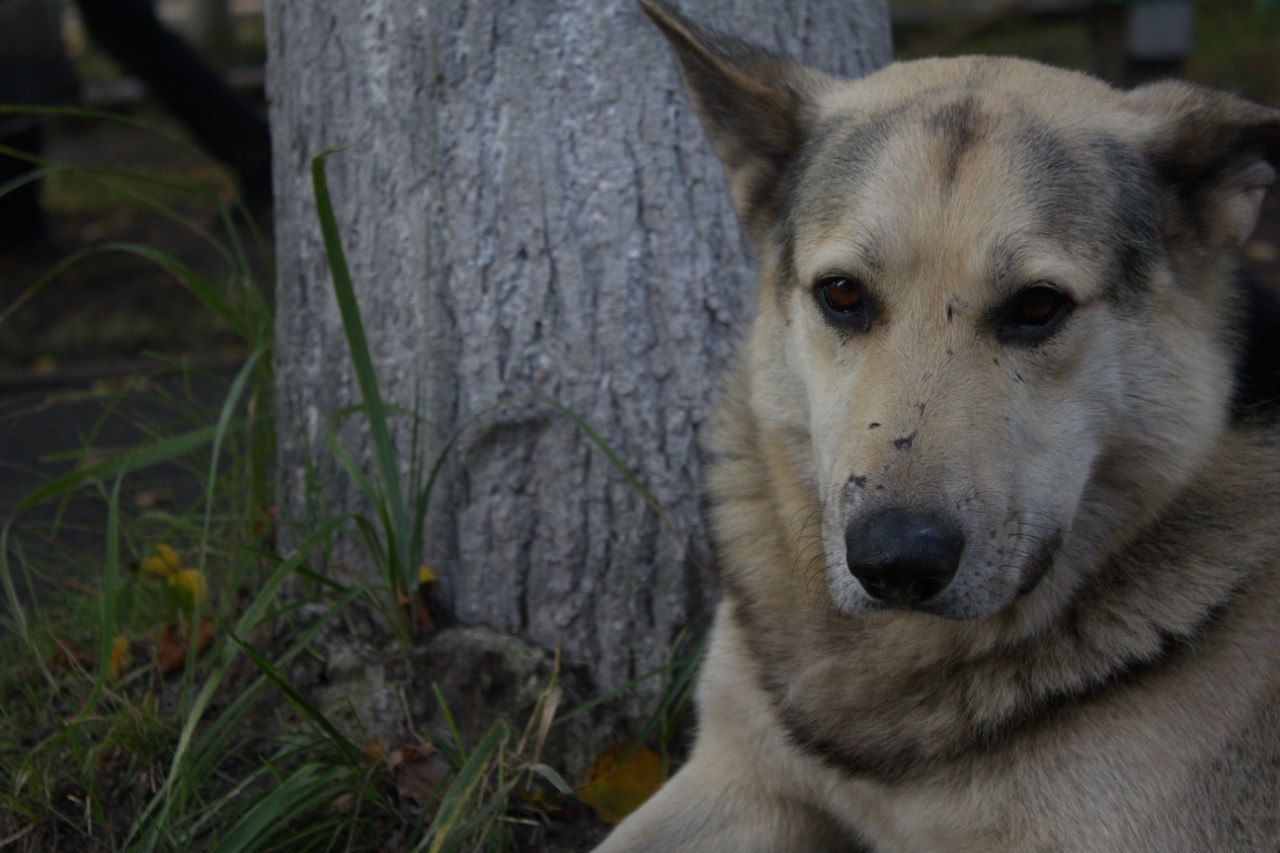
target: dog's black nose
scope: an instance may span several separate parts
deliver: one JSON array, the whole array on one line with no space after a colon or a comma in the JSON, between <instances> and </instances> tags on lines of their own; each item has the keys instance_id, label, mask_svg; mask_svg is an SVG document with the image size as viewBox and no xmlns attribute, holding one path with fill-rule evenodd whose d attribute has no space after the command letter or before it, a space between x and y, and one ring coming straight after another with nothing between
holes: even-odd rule
<instances>
[{"instance_id":1,"label":"dog's black nose","mask_svg":"<svg viewBox=\"0 0 1280 853\"><path fill-rule=\"evenodd\" d=\"M955 575L965 543L962 531L934 514L891 509L881 511L849 527L846 534L847 559L850 570L871 597L891 603L908 604L926 601L941 592Z\"/></svg>"}]
</instances>

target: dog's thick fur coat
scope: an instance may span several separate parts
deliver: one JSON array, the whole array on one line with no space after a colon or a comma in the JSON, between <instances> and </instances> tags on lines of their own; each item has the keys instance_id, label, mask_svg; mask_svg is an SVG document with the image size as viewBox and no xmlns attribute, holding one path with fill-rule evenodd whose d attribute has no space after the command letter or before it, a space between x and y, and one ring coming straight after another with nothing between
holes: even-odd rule
<instances>
[{"instance_id":1,"label":"dog's thick fur coat","mask_svg":"<svg viewBox=\"0 0 1280 853\"><path fill-rule=\"evenodd\" d=\"M696 26L655 0L641 0L675 50L762 266L755 319L729 374L714 436L709 487L724 588L699 689L700 727L691 759L664 788L605 840L600 851L1161 851L1277 851L1280 840L1280 418L1275 402L1280 324L1274 297L1235 278L1232 251L1249 235L1280 155L1280 111L1177 82L1121 92L1087 76L1008 58L930 60L894 65L858 81L838 80ZM922 581L893 574L905 565L929 574ZM903 552L892 530L916 543Z\"/></svg>"}]
</instances>

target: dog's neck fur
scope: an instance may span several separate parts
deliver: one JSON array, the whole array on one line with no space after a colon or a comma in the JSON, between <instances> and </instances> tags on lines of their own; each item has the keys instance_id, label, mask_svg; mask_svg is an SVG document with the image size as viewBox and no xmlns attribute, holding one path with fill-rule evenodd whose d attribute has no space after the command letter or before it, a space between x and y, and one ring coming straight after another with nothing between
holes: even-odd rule
<instances>
[{"instance_id":1,"label":"dog's neck fur","mask_svg":"<svg viewBox=\"0 0 1280 853\"><path fill-rule=\"evenodd\" d=\"M966 623L906 611L849 616L837 612L825 590L823 556L816 531L817 497L786 460L789 438L771 434L750 415L750 375L741 368L729 377L720 429L710 443L716 458L710 480L726 597L756 659L761 683L774 697L780 720L797 744L849 774L891 781L910 779L919 769L1015 738L1034 721L1137 682L1157 662L1195 653L1193 645L1213 631L1216 618L1239 603L1241 588L1261 572L1271 572L1278 558L1272 525L1280 489L1276 434L1237 423L1228 428L1197 483L1175 498L1126 545L1096 565L1055 566L1036 590L995 616ZM1237 542L1232 565L1203 572L1204 560L1220 561L1223 536ZM1217 491L1216 483L1253 483L1254 493ZM784 451L765 455L757 448L773 443ZM1209 528L1229 521L1231 531ZM1230 475L1231 468L1248 470L1248 475ZM1062 553L1090 553L1077 546Z\"/></svg>"}]
</instances>

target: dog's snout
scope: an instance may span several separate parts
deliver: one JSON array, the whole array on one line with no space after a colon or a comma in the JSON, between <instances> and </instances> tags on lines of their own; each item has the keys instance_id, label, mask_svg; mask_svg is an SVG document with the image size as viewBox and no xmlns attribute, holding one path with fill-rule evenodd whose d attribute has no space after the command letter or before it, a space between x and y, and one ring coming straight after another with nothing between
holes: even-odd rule
<instances>
[{"instance_id":1,"label":"dog's snout","mask_svg":"<svg viewBox=\"0 0 1280 853\"><path fill-rule=\"evenodd\" d=\"M963 533L954 525L931 513L890 509L881 511L850 526L846 532L847 557L849 569L870 596L889 603L908 604L927 601L943 590L955 575L965 544Z\"/></svg>"}]
</instances>

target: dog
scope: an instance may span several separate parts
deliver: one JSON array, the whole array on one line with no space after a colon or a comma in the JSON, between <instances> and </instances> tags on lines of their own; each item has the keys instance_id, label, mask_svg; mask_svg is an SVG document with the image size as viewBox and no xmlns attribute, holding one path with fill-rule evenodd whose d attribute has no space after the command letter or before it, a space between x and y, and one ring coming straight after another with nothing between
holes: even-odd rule
<instances>
[{"instance_id":1,"label":"dog","mask_svg":"<svg viewBox=\"0 0 1280 853\"><path fill-rule=\"evenodd\" d=\"M1238 280L1233 254L1252 230L1280 156L1280 111L1183 82L1161 82L1124 92L1086 75L1011 58L932 59L894 64L858 80L837 79L696 25L659 0L641 0L673 49L761 266L754 320L728 372L709 451L709 512L719 550L722 593L698 690L699 725L689 762L597 848L602 853L693 851L1274 851L1280 848L1280 499L1280 314L1273 294Z\"/></svg>"}]
</instances>

